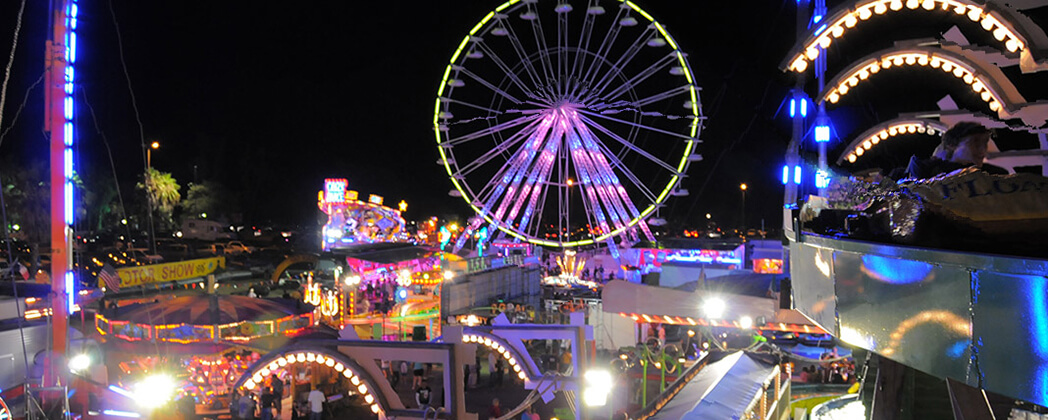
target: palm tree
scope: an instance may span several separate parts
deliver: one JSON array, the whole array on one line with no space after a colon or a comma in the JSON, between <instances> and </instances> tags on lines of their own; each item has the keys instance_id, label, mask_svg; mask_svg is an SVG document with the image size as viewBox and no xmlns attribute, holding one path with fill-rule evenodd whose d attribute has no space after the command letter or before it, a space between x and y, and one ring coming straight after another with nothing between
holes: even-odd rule
<instances>
[{"instance_id":1,"label":"palm tree","mask_svg":"<svg viewBox=\"0 0 1048 420\"><path fill-rule=\"evenodd\" d=\"M153 168L148 168L144 177L144 183L138 183L137 188L145 191L150 204L151 210L154 209L159 212L162 220L168 224L173 224L171 218L174 207L181 199L180 186L170 173L161 172Z\"/></svg>"}]
</instances>

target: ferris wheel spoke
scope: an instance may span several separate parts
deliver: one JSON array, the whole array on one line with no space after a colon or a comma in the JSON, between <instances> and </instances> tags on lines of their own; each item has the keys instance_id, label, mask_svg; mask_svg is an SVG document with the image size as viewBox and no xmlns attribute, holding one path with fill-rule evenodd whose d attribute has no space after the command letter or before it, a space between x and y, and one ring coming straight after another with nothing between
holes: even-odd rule
<instances>
[{"instance_id":1,"label":"ferris wheel spoke","mask_svg":"<svg viewBox=\"0 0 1048 420\"><path fill-rule=\"evenodd\" d=\"M554 80L557 74L551 59L548 46L546 41L546 37L540 19L537 18L530 21L533 34L538 51L538 55L540 59L545 77L539 86L548 86L549 83ZM530 3L528 7L530 11L532 7ZM549 93L548 89L542 89Z\"/></svg>"},{"instance_id":2,"label":"ferris wheel spoke","mask_svg":"<svg viewBox=\"0 0 1048 420\"><path fill-rule=\"evenodd\" d=\"M592 34L592 30L595 24L596 14L587 12L585 14L583 26L579 37L579 41L571 68L567 76L567 81L578 81L577 72L581 72L582 68L585 64L586 55L581 51L587 51ZM581 83L572 83L571 89L568 92L569 96L575 97L578 93L577 89L581 87ZM596 6L596 1L590 0L588 8Z\"/></svg>"},{"instance_id":3,"label":"ferris wheel spoke","mask_svg":"<svg viewBox=\"0 0 1048 420\"><path fill-rule=\"evenodd\" d=\"M591 126L623 145L625 147L641 156L671 172L677 172L676 168L656 157L615 133L592 120L584 117L580 117L580 120L585 123L587 127Z\"/></svg>"},{"instance_id":4,"label":"ferris wheel spoke","mask_svg":"<svg viewBox=\"0 0 1048 420\"><path fill-rule=\"evenodd\" d=\"M510 224L516 219L520 209L525 201L531 202L530 197L534 194L534 190L548 177L547 173L553 159L546 159L547 156L555 155L557 145L556 142L549 142L546 147L547 149L532 169L517 199L514 203L506 219ZM522 220L522 224L526 224L528 220Z\"/></svg>"},{"instance_id":5,"label":"ferris wheel spoke","mask_svg":"<svg viewBox=\"0 0 1048 420\"><path fill-rule=\"evenodd\" d=\"M539 181L538 175L541 175L543 166L552 160L552 156L555 156L560 143L559 139L563 135L563 131L559 125L553 123L552 135L546 140L542 150L538 155L538 164L531 167L530 173L527 177L527 183L532 185ZM496 214L496 218L501 219L510 205L519 210L520 205L527 199L525 192L531 188L521 189L520 185L525 171L521 171L514 181L512 192L507 194L503 200ZM511 224L516 214L513 217L507 218L507 222ZM518 193L515 197L512 193ZM517 212L511 211L512 214Z\"/></svg>"},{"instance_id":6,"label":"ferris wheel spoke","mask_svg":"<svg viewBox=\"0 0 1048 420\"><path fill-rule=\"evenodd\" d=\"M531 90L537 95L544 94L540 87L544 84L542 77L532 64L526 49L520 41L512 25L502 25L507 32L507 37L518 59L521 63L532 82L534 86ZM549 98L544 99L549 100Z\"/></svg>"},{"instance_id":7,"label":"ferris wheel spoke","mask_svg":"<svg viewBox=\"0 0 1048 420\"><path fill-rule=\"evenodd\" d=\"M519 77L505 62L501 57L484 42L478 42L476 45L485 53L514 84L530 98L537 98L535 91L538 85L535 81L534 77L529 72L529 77L531 77L532 83L536 86L528 87Z\"/></svg>"},{"instance_id":8,"label":"ferris wheel spoke","mask_svg":"<svg viewBox=\"0 0 1048 420\"><path fill-rule=\"evenodd\" d=\"M695 139L688 135L669 131L630 121L628 121L612 117L599 113L594 113L581 108L579 108L577 112L593 117L635 127L649 131L691 141Z\"/></svg>"},{"instance_id":9,"label":"ferris wheel spoke","mask_svg":"<svg viewBox=\"0 0 1048 420\"><path fill-rule=\"evenodd\" d=\"M691 86L689 85L683 85L672 89L636 100L630 103L634 107L638 109L654 103L663 101L688 92Z\"/></svg>"},{"instance_id":10,"label":"ferris wheel spoke","mask_svg":"<svg viewBox=\"0 0 1048 420\"><path fill-rule=\"evenodd\" d=\"M590 200L584 200L584 205L588 205L587 216L594 216L597 223L593 223L593 219L590 219L590 226L598 225L605 231L608 227L605 209L614 221L618 222L618 216L614 210L616 204L609 194L605 185L593 162L585 148L577 133L572 133L569 144L573 150L573 159L576 163L575 167L579 175L580 183Z\"/></svg>"},{"instance_id":11,"label":"ferris wheel spoke","mask_svg":"<svg viewBox=\"0 0 1048 420\"><path fill-rule=\"evenodd\" d=\"M502 167L493 178L495 182L489 183L481 191L480 195L485 203L486 210L492 208L506 190L511 179L515 184L535 159L536 152L544 141L551 123L548 118L542 120L537 129L531 134L525 147L520 148L508 162L509 164Z\"/></svg>"},{"instance_id":12,"label":"ferris wheel spoke","mask_svg":"<svg viewBox=\"0 0 1048 420\"><path fill-rule=\"evenodd\" d=\"M519 117L505 121L496 125L492 126L456 137L450 138L445 142L449 146L459 146L469 141L491 135L521 125L528 123L542 116L539 114L533 114Z\"/></svg>"},{"instance_id":13,"label":"ferris wheel spoke","mask_svg":"<svg viewBox=\"0 0 1048 420\"><path fill-rule=\"evenodd\" d=\"M460 66L459 72L476 81L493 92L500 95L516 104L520 104L523 102L505 91L497 87L480 76Z\"/></svg>"},{"instance_id":14,"label":"ferris wheel spoke","mask_svg":"<svg viewBox=\"0 0 1048 420\"><path fill-rule=\"evenodd\" d=\"M615 42L622 27L619 23L624 15L628 15L627 9L623 7L619 7L610 29L605 34L595 54L595 58L591 62L581 80L587 81L598 74L600 67L604 65L603 61L611 49Z\"/></svg>"},{"instance_id":15,"label":"ferris wheel spoke","mask_svg":"<svg viewBox=\"0 0 1048 420\"><path fill-rule=\"evenodd\" d=\"M597 155L593 154L582 145L580 145L580 155L585 156L581 161L589 174L589 181L597 186L599 196L605 204L609 211L613 224L617 227L625 226L628 222L629 218L621 202L621 196L617 194L617 188L619 184L605 161ZM586 139L586 134L581 137Z\"/></svg>"},{"instance_id":16,"label":"ferris wheel spoke","mask_svg":"<svg viewBox=\"0 0 1048 420\"><path fill-rule=\"evenodd\" d=\"M602 97L605 100L613 100L628 91L633 89L638 85L653 75L659 70L667 67L676 61L676 54L669 54L624 82L606 95L603 94L604 89L607 89L608 85L606 84L598 91L596 92L596 96Z\"/></svg>"},{"instance_id":17,"label":"ferris wheel spoke","mask_svg":"<svg viewBox=\"0 0 1048 420\"><path fill-rule=\"evenodd\" d=\"M637 55L643 48L649 38L655 29L648 28L643 31L639 35L622 55L611 66L614 71L609 71L604 74L599 81L594 82L592 85L598 88L591 90L592 94L591 96L600 97L602 93L611 82L615 80L615 75L621 74L623 70Z\"/></svg>"},{"instance_id":18,"label":"ferris wheel spoke","mask_svg":"<svg viewBox=\"0 0 1048 420\"><path fill-rule=\"evenodd\" d=\"M455 175L467 176L474 170L488 163L496 156L504 152L528 137L535 132L540 120L536 120L531 122L528 126L517 132L468 164L460 168L458 172L453 173Z\"/></svg>"},{"instance_id":19,"label":"ferris wheel spoke","mask_svg":"<svg viewBox=\"0 0 1048 420\"><path fill-rule=\"evenodd\" d=\"M635 185L647 199L653 202L657 202L657 196L624 164L620 158L616 156L587 129L583 134L583 138L587 145L587 149L606 167L609 178L613 184L618 184L618 178L614 175L613 166L619 169L629 181ZM634 147L632 149L658 164L672 173L677 173L676 169L655 158L645 151ZM628 147L632 146L632 143L625 141L615 134L598 125L594 125L600 130L614 139L621 142ZM609 164L605 159L611 159L613 164Z\"/></svg>"},{"instance_id":20,"label":"ferris wheel spoke","mask_svg":"<svg viewBox=\"0 0 1048 420\"><path fill-rule=\"evenodd\" d=\"M564 97L569 90L572 82L568 75L569 67L568 45L570 44L569 37L569 26L568 13L559 13L558 18L557 49L558 53L557 68L558 66L557 81L557 89L559 97Z\"/></svg>"},{"instance_id":21,"label":"ferris wheel spoke","mask_svg":"<svg viewBox=\"0 0 1048 420\"><path fill-rule=\"evenodd\" d=\"M464 101L450 98L446 97L441 97L441 101L445 103L451 103L461 105L475 109L482 110L494 115L501 115L505 112L499 110L474 104L469 102Z\"/></svg>"}]
</instances>

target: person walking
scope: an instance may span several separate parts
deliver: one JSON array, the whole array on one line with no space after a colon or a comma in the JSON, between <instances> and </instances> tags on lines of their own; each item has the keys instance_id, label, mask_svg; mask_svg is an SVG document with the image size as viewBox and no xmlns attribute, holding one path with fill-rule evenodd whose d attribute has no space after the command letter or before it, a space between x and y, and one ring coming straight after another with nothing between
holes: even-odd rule
<instances>
[{"instance_id":1,"label":"person walking","mask_svg":"<svg viewBox=\"0 0 1048 420\"><path fill-rule=\"evenodd\" d=\"M489 410L489 419L497 419L502 416L502 410L499 399L495 398L492 402L492 405Z\"/></svg>"},{"instance_id":2,"label":"person walking","mask_svg":"<svg viewBox=\"0 0 1048 420\"><path fill-rule=\"evenodd\" d=\"M263 391L262 395L260 399L261 412L260 414L261 420L273 420L275 407L274 404L275 395L273 393L272 387L266 387Z\"/></svg>"},{"instance_id":3,"label":"person walking","mask_svg":"<svg viewBox=\"0 0 1048 420\"><path fill-rule=\"evenodd\" d=\"M284 383L276 373L274 373L271 378L271 386L273 391L274 397L274 403L273 405L276 412L275 415L277 418L282 412L282 402L284 395Z\"/></svg>"},{"instance_id":4,"label":"person walking","mask_svg":"<svg viewBox=\"0 0 1048 420\"><path fill-rule=\"evenodd\" d=\"M425 373L425 365L420 362L415 362L413 365L413 376L412 389L416 389L421 386Z\"/></svg>"},{"instance_id":5,"label":"person walking","mask_svg":"<svg viewBox=\"0 0 1048 420\"><path fill-rule=\"evenodd\" d=\"M399 377L402 378L406 379L408 377L409 369L408 363L405 361L401 361L399 365Z\"/></svg>"},{"instance_id":6,"label":"person walking","mask_svg":"<svg viewBox=\"0 0 1048 420\"><path fill-rule=\"evenodd\" d=\"M309 420L321 420L323 412L323 404L326 398L323 393L314 386L309 394L307 398L310 408L310 415Z\"/></svg>"},{"instance_id":7,"label":"person walking","mask_svg":"<svg viewBox=\"0 0 1048 420\"><path fill-rule=\"evenodd\" d=\"M489 350L487 359L488 359L488 368L489 373L488 380L489 386L493 386L495 383L495 374L494 376L495 369L496 359L494 351Z\"/></svg>"},{"instance_id":8,"label":"person walking","mask_svg":"<svg viewBox=\"0 0 1048 420\"><path fill-rule=\"evenodd\" d=\"M503 374L504 366L502 357L497 357L495 365L494 377L495 385L501 387L503 382Z\"/></svg>"},{"instance_id":9,"label":"person walking","mask_svg":"<svg viewBox=\"0 0 1048 420\"><path fill-rule=\"evenodd\" d=\"M239 414L238 417L245 420L254 419L255 411L255 402L250 393L245 393L240 399L238 403L238 410Z\"/></svg>"}]
</instances>

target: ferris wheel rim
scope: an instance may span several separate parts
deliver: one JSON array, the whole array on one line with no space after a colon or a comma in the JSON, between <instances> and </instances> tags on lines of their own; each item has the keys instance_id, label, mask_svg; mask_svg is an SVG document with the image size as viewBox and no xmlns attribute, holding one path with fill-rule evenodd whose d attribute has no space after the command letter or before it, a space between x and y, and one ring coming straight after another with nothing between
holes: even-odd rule
<instances>
[{"instance_id":1,"label":"ferris wheel rim","mask_svg":"<svg viewBox=\"0 0 1048 420\"><path fill-rule=\"evenodd\" d=\"M594 244L622 234L651 216L666 200L672 190L678 186L690 162L690 157L695 151L704 122L698 97L698 91L690 64L674 38L650 15L630 0L617 0L623 8L627 7L643 16L672 49L669 55L673 55L687 82L678 88L687 88L690 105L690 128L688 134L677 134L684 139L684 149L676 163L675 170L654 200L649 201L642 211L633 210L635 216L618 228L582 239L570 241L542 239L525 231L513 228L511 223L505 223L493 217L495 212L480 202L484 188L475 193L463 175L461 180L455 174L462 172L462 167L454 157L453 138L448 134L442 135L441 115L444 100L452 100L453 86L449 87L449 78L460 62L464 63L463 53L479 34L489 32L492 21L498 14L519 3L534 3L527 0L508 0L486 14L469 32L459 44L445 68L438 90L433 113L433 126L441 162L455 189L471 209L485 221L511 237L537 245L566 248ZM571 49L571 44L534 52L531 56L559 53L558 49ZM576 54L586 53L606 61L607 59L586 48L577 48ZM674 163L672 158L658 161L670 166ZM650 192L658 191L660 187L655 186ZM638 120L642 114L638 112L634 118ZM507 96L500 101L515 99ZM492 104L496 101L497 95L492 97ZM625 168L619 167L624 173L629 173ZM499 85L507 82L505 76ZM504 14L496 20L507 18ZM652 131L654 127L642 127ZM526 64L518 63L515 68ZM584 205L587 198L582 197ZM499 153L508 153L505 149Z\"/></svg>"}]
</instances>

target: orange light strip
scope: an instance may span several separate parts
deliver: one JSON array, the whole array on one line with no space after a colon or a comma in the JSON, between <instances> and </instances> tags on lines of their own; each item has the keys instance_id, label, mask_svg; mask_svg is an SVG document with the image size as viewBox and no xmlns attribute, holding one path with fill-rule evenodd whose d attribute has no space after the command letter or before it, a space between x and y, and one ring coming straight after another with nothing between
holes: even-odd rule
<instances>
[{"instance_id":1,"label":"orange light strip","mask_svg":"<svg viewBox=\"0 0 1048 420\"><path fill-rule=\"evenodd\" d=\"M958 15L966 15L972 22L979 22L983 29L992 34L995 39L1004 43L1005 49L1010 52L1023 52L1026 48L1026 42L1014 29L1012 25L996 11L986 11L983 6L968 0L875 0L871 1L858 1L853 8L840 15L831 23L826 24L820 33L810 36L802 51L794 56L789 67L791 71L804 72L812 62L838 38L842 37L847 30L852 28L860 21L865 21L875 15L882 15L889 11L900 11L904 7L911 10L923 9L929 11L939 10L944 11L952 11ZM812 31L817 31L821 26L816 26Z\"/></svg>"}]
</instances>

